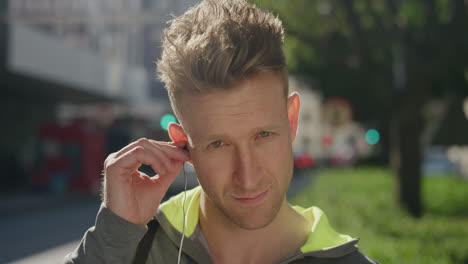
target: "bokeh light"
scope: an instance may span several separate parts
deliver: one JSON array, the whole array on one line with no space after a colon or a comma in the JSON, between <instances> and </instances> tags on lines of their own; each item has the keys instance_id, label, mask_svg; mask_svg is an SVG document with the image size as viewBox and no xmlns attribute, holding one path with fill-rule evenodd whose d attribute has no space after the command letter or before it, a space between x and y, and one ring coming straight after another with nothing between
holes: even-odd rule
<instances>
[{"instance_id":1,"label":"bokeh light","mask_svg":"<svg viewBox=\"0 0 468 264\"><path fill-rule=\"evenodd\" d=\"M370 145L374 145L378 143L380 139L380 134L377 130L373 129L369 129L366 133L365 135L365 139L368 144Z\"/></svg>"},{"instance_id":2,"label":"bokeh light","mask_svg":"<svg viewBox=\"0 0 468 264\"><path fill-rule=\"evenodd\" d=\"M163 129L167 131L169 123L173 122L177 122L177 121L176 117L172 114L168 113L163 115L160 120L160 124Z\"/></svg>"}]
</instances>

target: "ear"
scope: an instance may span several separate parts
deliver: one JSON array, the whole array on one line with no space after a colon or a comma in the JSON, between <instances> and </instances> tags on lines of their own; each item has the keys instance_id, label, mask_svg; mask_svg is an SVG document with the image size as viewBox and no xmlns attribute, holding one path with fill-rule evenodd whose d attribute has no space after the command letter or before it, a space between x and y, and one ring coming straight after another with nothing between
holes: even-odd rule
<instances>
[{"instance_id":1,"label":"ear","mask_svg":"<svg viewBox=\"0 0 468 264\"><path fill-rule=\"evenodd\" d=\"M176 123L172 122L168 124L168 132L170 139L174 142L185 142L187 150L188 150L188 139L182 126ZM193 164L192 160L189 161L189 163Z\"/></svg>"},{"instance_id":2,"label":"ear","mask_svg":"<svg viewBox=\"0 0 468 264\"><path fill-rule=\"evenodd\" d=\"M295 139L298 127L298 121L300 106L300 98L298 93L297 92L293 92L288 98L287 100L287 104L288 118L291 130L291 138L293 142Z\"/></svg>"},{"instance_id":3,"label":"ear","mask_svg":"<svg viewBox=\"0 0 468 264\"><path fill-rule=\"evenodd\" d=\"M174 142L178 142L183 141L188 142L187 137L181 125L177 124L178 123L170 122L168 126L168 132L170 139Z\"/></svg>"}]
</instances>

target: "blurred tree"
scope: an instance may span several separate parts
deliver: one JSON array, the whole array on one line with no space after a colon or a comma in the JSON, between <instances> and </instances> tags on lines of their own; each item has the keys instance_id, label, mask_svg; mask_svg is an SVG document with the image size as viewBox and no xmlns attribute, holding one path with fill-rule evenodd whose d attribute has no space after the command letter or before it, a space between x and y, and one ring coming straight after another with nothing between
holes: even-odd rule
<instances>
[{"instance_id":1,"label":"blurred tree","mask_svg":"<svg viewBox=\"0 0 468 264\"><path fill-rule=\"evenodd\" d=\"M390 165L398 172L397 189L400 204L415 216L420 216L423 212L420 198L421 190L421 149L420 138L424 123L422 112L423 106L428 100L437 97L455 98L468 95L467 83L468 75L468 26L467 17L468 1L459 0L283 0L251 0L256 4L276 12L283 21L286 31L285 50L288 61L290 72L314 76L320 82L320 88L325 96L344 96L353 103L356 118L361 121L377 122L386 132Z\"/></svg>"}]
</instances>

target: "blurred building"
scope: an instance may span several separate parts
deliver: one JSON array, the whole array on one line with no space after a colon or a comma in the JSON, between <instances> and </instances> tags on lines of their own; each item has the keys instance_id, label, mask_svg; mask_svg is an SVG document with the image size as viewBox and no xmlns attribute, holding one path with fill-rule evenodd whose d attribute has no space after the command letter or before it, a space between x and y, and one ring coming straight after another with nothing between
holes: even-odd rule
<instances>
[{"instance_id":1,"label":"blurred building","mask_svg":"<svg viewBox=\"0 0 468 264\"><path fill-rule=\"evenodd\" d=\"M64 138L62 134L69 129L82 132L80 140L99 132L106 138L105 132L99 130L108 118L132 119L131 126L135 127L128 139L141 134L138 130L145 122L154 127L161 116L170 109L163 86L155 77L155 61L159 56L162 31L171 13L179 14L198 1L180 0L115 0L111 1L101 0L86 1L78 0L10 0L0 2L0 78L1 82L0 111L1 130L0 135L0 163L2 171L3 189L25 186L37 160L37 143L45 135ZM55 149L54 142L43 150ZM76 123L62 123L75 119ZM67 146L69 152L74 147ZM49 151L56 155L58 151ZM87 131L92 127L94 132Z\"/></svg>"},{"instance_id":2,"label":"blurred building","mask_svg":"<svg viewBox=\"0 0 468 264\"><path fill-rule=\"evenodd\" d=\"M441 100L429 102L424 110L427 124L424 131L423 138L424 155L422 165L423 172L427 175L444 175L448 173L453 173L468 180L468 137L466 136L468 133L468 99L456 96L452 96Z\"/></svg>"},{"instance_id":3,"label":"blurred building","mask_svg":"<svg viewBox=\"0 0 468 264\"><path fill-rule=\"evenodd\" d=\"M316 165L337 166L347 166L352 164L360 158L367 156L371 153L372 147L366 142L365 137L366 132L363 126L357 122L353 120L352 109L350 104L345 100L341 98L331 98L324 100L320 94L313 89L316 85L313 79L294 76L290 76L289 86L291 90L299 92L301 100L301 107L299 117L299 127L296 138L293 144L296 162L296 167L311 167Z\"/></svg>"},{"instance_id":4,"label":"blurred building","mask_svg":"<svg viewBox=\"0 0 468 264\"><path fill-rule=\"evenodd\" d=\"M299 93L301 101L300 113L299 114L299 126L295 140L293 144L294 151L297 153L309 153L315 156L322 156L322 150L320 145L320 141L322 134L322 96L312 88L312 82L303 80L304 79L294 76L290 76L289 81L289 86L291 91L295 91Z\"/></svg>"}]
</instances>

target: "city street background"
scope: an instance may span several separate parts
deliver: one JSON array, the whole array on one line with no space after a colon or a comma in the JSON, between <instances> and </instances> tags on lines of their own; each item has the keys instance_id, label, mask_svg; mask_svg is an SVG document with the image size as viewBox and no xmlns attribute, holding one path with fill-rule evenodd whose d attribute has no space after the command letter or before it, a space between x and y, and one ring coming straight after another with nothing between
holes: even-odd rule
<instances>
[{"instance_id":1,"label":"city street background","mask_svg":"<svg viewBox=\"0 0 468 264\"><path fill-rule=\"evenodd\" d=\"M440 264L468 264L468 104L468 0L425 1L421 0L248 0L262 8L270 10L282 20L285 30L284 51L288 65L290 91L300 93L301 103L298 134L293 144L294 158L294 176L288 196L291 203L308 207L315 205L323 209L334 227L341 232L361 237L360 250L383 263ZM92 226L99 206L103 164L107 156L139 138L168 141L167 124L178 121L171 108L164 85L155 75L155 64L161 53L161 39L168 20L197 4L200 0L7 0L0 4L0 263L61 263L64 255L74 249L87 229ZM183 190L185 179L181 172L168 192L166 199ZM194 169L187 164L188 189L198 185ZM146 165L139 169L151 175L155 173Z\"/></svg>"},{"instance_id":2,"label":"city street background","mask_svg":"<svg viewBox=\"0 0 468 264\"><path fill-rule=\"evenodd\" d=\"M47 197L51 201L43 200L43 204L36 204L37 208L29 208L21 212L16 212L10 215L2 215L0 219L0 231L1 235L0 244L2 251L0 255L0 263L61 263L64 256L74 250L78 244L86 230L90 227L94 225L94 220L99 207L99 200L95 196L96 199L72 197ZM49 205L54 203L53 199L61 199L61 204Z\"/></svg>"}]
</instances>

